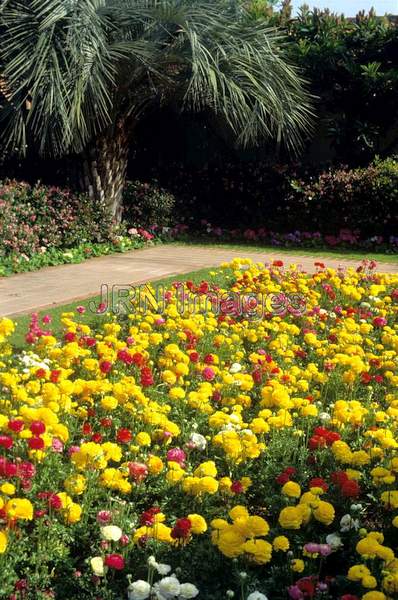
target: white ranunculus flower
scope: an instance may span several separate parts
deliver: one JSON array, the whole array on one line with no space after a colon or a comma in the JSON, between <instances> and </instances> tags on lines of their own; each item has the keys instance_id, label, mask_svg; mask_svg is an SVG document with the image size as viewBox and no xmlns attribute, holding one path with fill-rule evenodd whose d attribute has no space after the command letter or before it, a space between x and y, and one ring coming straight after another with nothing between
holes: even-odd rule
<instances>
[{"instance_id":1,"label":"white ranunculus flower","mask_svg":"<svg viewBox=\"0 0 398 600\"><path fill-rule=\"evenodd\" d=\"M238 373L242 370L242 365L239 363L233 363L230 368L229 371L229 372L233 374Z\"/></svg>"},{"instance_id":2,"label":"white ranunculus flower","mask_svg":"<svg viewBox=\"0 0 398 600\"><path fill-rule=\"evenodd\" d=\"M184 583L180 585L180 598L186 600L194 598L199 595L199 591L196 587L196 586L190 583Z\"/></svg>"},{"instance_id":3,"label":"white ranunculus flower","mask_svg":"<svg viewBox=\"0 0 398 600\"><path fill-rule=\"evenodd\" d=\"M336 532L326 536L326 543L330 545L333 551L335 551L344 545L343 544L341 538L337 532Z\"/></svg>"},{"instance_id":4,"label":"white ranunculus flower","mask_svg":"<svg viewBox=\"0 0 398 600\"><path fill-rule=\"evenodd\" d=\"M117 526L112 525L108 525L101 528L101 533L104 539L108 541L119 541L122 536L122 529Z\"/></svg>"},{"instance_id":5,"label":"white ranunculus flower","mask_svg":"<svg viewBox=\"0 0 398 600\"><path fill-rule=\"evenodd\" d=\"M350 529L355 529L355 530L359 529L359 523L358 519L354 519L348 514L344 514L340 521L340 531L345 532L352 530Z\"/></svg>"},{"instance_id":6,"label":"white ranunculus flower","mask_svg":"<svg viewBox=\"0 0 398 600\"><path fill-rule=\"evenodd\" d=\"M181 588L179 580L174 576L168 576L170 577L165 577L159 581L156 585L156 589L159 593L161 597L162 596L168 600L171 599L180 594L180 588Z\"/></svg>"},{"instance_id":7,"label":"white ranunculus flower","mask_svg":"<svg viewBox=\"0 0 398 600\"><path fill-rule=\"evenodd\" d=\"M160 575L167 575L171 570L171 566L167 564L163 563L157 563L155 568Z\"/></svg>"},{"instance_id":8,"label":"white ranunculus flower","mask_svg":"<svg viewBox=\"0 0 398 600\"><path fill-rule=\"evenodd\" d=\"M131 583L128 588L128 600L146 600L149 596L151 591L151 587L149 583L143 580L138 580Z\"/></svg>"},{"instance_id":9,"label":"white ranunculus flower","mask_svg":"<svg viewBox=\"0 0 398 600\"><path fill-rule=\"evenodd\" d=\"M256 591L253 591L247 598L247 600L268 600L267 596L264 594L260 592Z\"/></svg>"},{"instance_id":10,"label":"white ranunculus flower","mask_svg":"<svg viewBox=\"0 0 398 600\"><path fill-rule=\"evenodd\" d=\"M193 444L194 444L195 448L202 451L206 449L207 444L207 440L206 439L202 434L196 433L195 432L190 435L189 441Z\"/></svg>"},{"instance_id":11,"label":"white ranunculus flower","mask_svg":"<svg viewBox=\"0 0 398 600\"><path fill-rule=\"evenodd\" d=\"M149 566L150 566L156 570L160 575L167 575L171 570L171 566L167 564L157 562L155 556L151 555L148 559L147 561Z\"/></svg>"},{"instance_id":12,"label":"white ranunculus flower","mask_svg":"<svg viewBox=\"0 0 398 600\"><path fill-rule=\"evenodd\" d=\"M90 560L90 564L94 574L97 576L103 576L104 574L104 565L102 557L98 556L94 557Z\"/></svg>"},{"instance_id":13,"label":"white ranunculus flower","mask_svg":"<svg viewBox=\"0 0 398 600\"><path fill-rule=\"evenodd\" d=\"M319 415L320 420L323 422L329 422L331 419L331 415L329 413L325 412L321 412Z\"/></svg>"}]
</instances>

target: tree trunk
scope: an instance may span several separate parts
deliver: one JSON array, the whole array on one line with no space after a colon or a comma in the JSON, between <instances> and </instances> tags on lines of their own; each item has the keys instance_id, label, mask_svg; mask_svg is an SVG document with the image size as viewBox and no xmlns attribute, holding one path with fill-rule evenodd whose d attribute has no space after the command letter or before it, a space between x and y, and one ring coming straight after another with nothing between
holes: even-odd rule
<instances>
[{"instance_id":1,"label":"tree trunk","mask_svg":"<svg viewBox=\"0 0 398 600\"><path fill-rule=\"evenodd\" d=\"M94 200L105 202L113 219L120 224L123 210L122 195L126 178L130 135L130 130L124 121L112 131L108 131L98 136L84 152L80 158L83 162L83 167L80 178L80 186Z\"/></svg>"}]
</instances>

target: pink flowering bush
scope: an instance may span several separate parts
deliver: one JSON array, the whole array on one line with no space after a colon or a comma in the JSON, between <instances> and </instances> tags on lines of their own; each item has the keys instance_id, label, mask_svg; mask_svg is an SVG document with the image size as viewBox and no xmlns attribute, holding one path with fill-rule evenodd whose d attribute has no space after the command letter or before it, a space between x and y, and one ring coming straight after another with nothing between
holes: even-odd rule
<instances>
[{"instance_id":1,"label":"pink flowering bush","mask_svg":"<svg viewBox=\"0 0 398 600\"><path fill-rule=\"evenodd\" d=\"M105 205L91 201L88 197L55 187L50 187L39 184L32 186L26 183L11 180L0 183L0 258L12 255L24 255L28 257L55 248L71 248L83 242L94 243L101 243L112 239L113 233L113 224L107 214Z\"/></svg>"}]
</instances>

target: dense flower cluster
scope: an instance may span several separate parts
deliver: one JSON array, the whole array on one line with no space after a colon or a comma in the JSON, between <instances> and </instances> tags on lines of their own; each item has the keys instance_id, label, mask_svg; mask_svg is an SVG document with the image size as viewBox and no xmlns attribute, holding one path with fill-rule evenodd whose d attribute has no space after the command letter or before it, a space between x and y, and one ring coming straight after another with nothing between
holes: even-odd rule
<instances>
[{"instance_id":1,"label":"dense flower cluster","mask_svg":"<svg viewBox=\"0 0 398 600\"><path fill-rule=\"evenodd\" d=\"M343 600L386 600L398 596L397 530L398 526L398 392L398 277L375 272L374 265L345 272L332 270L319 263L313 276L283 265L282 260L265 266L240 259L224 265L200 285L175 283L165 294L165 308L160 312L158 303L142 306L134 299L129 315L96 314L92 323L78 311L62 315L63 336L53 336L48 318L35 315L26 338L31 349L19 354L6 342L15 327L9 319L0 320L0 586L3 598L63 598L143 599L202 598L280 599L335 598ZM306 311L276 310L273 304L259 314L260 301L247 313L248 301L272 294L300 295L305 299ZM180 305L181 290L195 295L194 311ZM215 297L228 293L243 302L222 302L216 311Z\"/></svg>"}]
</instances>

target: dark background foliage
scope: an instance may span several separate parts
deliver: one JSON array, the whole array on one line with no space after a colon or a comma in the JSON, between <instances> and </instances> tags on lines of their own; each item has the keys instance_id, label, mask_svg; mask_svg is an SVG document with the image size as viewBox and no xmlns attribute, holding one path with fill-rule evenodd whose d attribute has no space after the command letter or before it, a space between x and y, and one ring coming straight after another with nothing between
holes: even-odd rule
<instances>
[{"instance_id":1,"label":"dark background foliage","mask_svg":"<svg viewBox=\"0 0 398 600\"><path fill-rule=\"evenodd\" d=\"M135 141L130 150L129 177L134 183L127 187L125 215L130 225L150 226L156 218L157 224L164 225L182 221L194 225L203 220L226 227L264 227L284 232L299 229L333 235L341 228L357 229L362 236L397 234L396 188L398 163L391 160L373 162L376 156L386 158L398 150L398 28L396 19L360 14L354 19L346 19L326 11L302 9L298 17L292 20L290 2L286 0L279 11L263 0L247 0L252 19L265 19L272 25L286 27L291 41L290 52L310 82L315 99L317 118L315 133L300 156L292 157L270 142L255 149L243 150L233 145L218 122L204 113L193 115L179 112L172 107L155 109L135 131ZM4 156L0 174L35 182L38 178L49 184L74 186L73 157L58 161L43 161L31 153L25 161Z\"/></svg>"}]
</instances>

